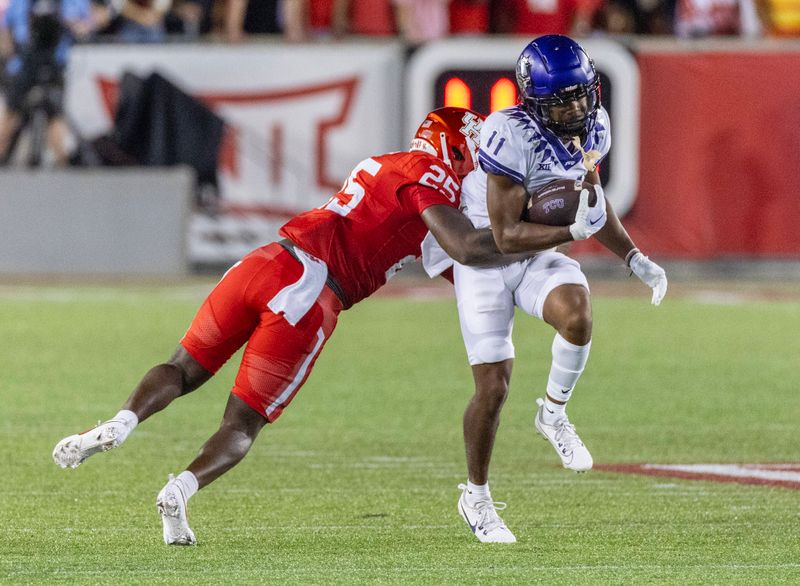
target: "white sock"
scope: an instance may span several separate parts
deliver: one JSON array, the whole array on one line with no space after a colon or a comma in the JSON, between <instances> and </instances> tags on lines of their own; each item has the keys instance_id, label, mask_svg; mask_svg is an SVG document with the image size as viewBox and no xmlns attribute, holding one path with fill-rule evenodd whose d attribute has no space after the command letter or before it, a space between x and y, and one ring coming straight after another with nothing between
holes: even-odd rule
<instances>
[{"instance_id":1,"label":"white sock","mask_svg":"<svg viewBox=\"0 0 800 586\"><path fill-rule=\"evenodd\" d=\"M560 334L556 333L552 346L552 363L547 385L547 393L552 399L566 403L571 396L573 390L585 367L589 354L591 342L583 346L573 344L564 339Z\"/></svg>"},{"instance_id":2,"label":"white sock","mask_svg":"<svg viewBox=\"0 0 800 586\"><path fill-rule=\"evenodd\" d=\"M124 423L124 428L121 434L116 438L119 444L123 443L130 433L138 424L138 416L133 412L129 410L121 410L109 421L116 421Z\"/></svg>"},{"instance_id":3,"label":"white sock","mask_svg":"<svg viewBox=\"0 0 800 586\"><path fill-rule=\"evenodd\" d=\"M548 394L545 398L544 407L542 418L546 424L553 424L556 420L565 415L566 405L553 402Z\"/></svg>"},{"instance_id":4,"label":"white sock","mask_svg":"<svg viewBox=\"0 0 800 586\"><path fill-rule=\"evenodd\" d=\"M468 480L467 485L467 492L466 499L469 504L475 503L480 500L491 500L491 497L488 483L481 485L474 484Z\"/></svg>"},{"instance_id":5,"label":"white sock","mask_svg":"<svg viewBox=\"0 0 800 586\"><path fill-rule=\"evenodd\" d=\"M181 483L184 495L187 501L198 491L199 487L197 479L193 473L187 470L178 475L175 480Z\"/></svg>"}]
</instances>

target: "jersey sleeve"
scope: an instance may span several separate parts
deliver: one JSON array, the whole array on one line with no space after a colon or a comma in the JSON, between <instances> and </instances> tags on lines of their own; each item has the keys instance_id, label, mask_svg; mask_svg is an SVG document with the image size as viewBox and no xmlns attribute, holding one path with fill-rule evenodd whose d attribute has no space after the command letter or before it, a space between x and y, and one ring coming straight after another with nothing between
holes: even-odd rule
<instances>
[{"instance_id":1,"label":"jersey sleeve","mask_svg":"<svg viewBox=\"0 0 800 586\"><path fill-rule=\"evenodd\" d=\"M598 111L594 132L595 136L594 137L595 149L599 151L601 157L598 162L602 161L606 157L610 150L611 146L611 133L609 116L606 110L601 107Z\"/></svg>"},{"instance_id":2,"label":"jersey sleeve","mask_svg":"<svg viewBox=\"0 0 800 586\"><path fill-rule=\"evenodd\" d=\"M403 186L399 191L398 196L403 207L407 210L420 215L427 208L433 205L441 204L448 205L457 209L459 204L460 198L455 195L450 195L435 188L416 183Z\"/></svg>"},{"instance_id":3,"label":"jersey sleeve","mask_svg":"<svg viewBox=\"0 0 800 586\"><path fill-rule=\"evenodd\" d=\"M514 133L512 127L516 122L504 115L501 110L492 114L484 121L481 131L478 158L481 168L488 174L507 176L516 183L524 185L526 171L525 167L526 159L519 141L519 133Z\"/></svg>"}]
</instances>

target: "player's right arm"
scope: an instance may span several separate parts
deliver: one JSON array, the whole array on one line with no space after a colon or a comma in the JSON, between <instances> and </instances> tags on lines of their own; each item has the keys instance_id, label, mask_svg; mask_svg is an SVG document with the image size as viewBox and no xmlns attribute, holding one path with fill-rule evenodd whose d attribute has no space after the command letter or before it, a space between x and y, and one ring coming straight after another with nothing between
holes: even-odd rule
<instances>
[{"instance_id":1,"label":"player's right arm","mask_svg":"<svg viewBox=\"0 0 800 586\"><path fill-rule=\"evenodd\" d=\"M469 266L495 266L513 263L530 257L530 253L506 255L500 252L497 247L492 232L488 229L476 229L465 215L453 207L446 205L432 205L423 210L421 217L434 237L447 254L455 261L461 264Z\"/></svg>"},{"instance_id":2,"label":"player's right arm","mask_svg":"<svg viewBox=\"0 0 800 586\"><path fill-rule=\"evenodd\" d=\"M535 250L542 250L563 244L573 239L568 226L550 226L525 222L521 218L527 199L526 189L509 176L487 173L487 206L493 234L498 248L505 253L517 253Z\"/></svg>"},{"instance_id":3,"label":"player's right arm","mask_svg":"<svg viewBox=\"0 0 800 586\"><path fill-rule=\"evenodd\" d=\"M520 121L514 121L504 110L490 115L482 124L478 159L481 167L487 176L487 191L486 196L487 210L495 241L501 252L516 253L550 248L570 241L572 237L568 228L541 225L523 222L521 218L527 202L525 183L528 172L527 153L530 145L521 135Z\"/></svg>"}]
</instances>

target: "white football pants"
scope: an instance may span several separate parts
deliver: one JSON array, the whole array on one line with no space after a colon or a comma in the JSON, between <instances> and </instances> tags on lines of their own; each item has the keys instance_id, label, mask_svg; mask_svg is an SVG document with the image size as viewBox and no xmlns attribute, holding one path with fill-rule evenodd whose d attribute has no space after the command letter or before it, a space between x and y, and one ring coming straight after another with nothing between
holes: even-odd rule
<instances>
[{"instance_id":1,"label":"white football pants","mask_svg":"<svg viewBox=\"0 0 800 586\"><path fill-rule=\"evenodd\" d=\"M493 268L475 268L454 263L455 290L462 333L470 365L499 362L515 356L512 335L514 311L515 306L532 316L542 319L543 305L548 294L555 288L564 284L578 284L590 289L577 261L555 251L546 251L529 260Z\"/></svg>"}]
</instances>

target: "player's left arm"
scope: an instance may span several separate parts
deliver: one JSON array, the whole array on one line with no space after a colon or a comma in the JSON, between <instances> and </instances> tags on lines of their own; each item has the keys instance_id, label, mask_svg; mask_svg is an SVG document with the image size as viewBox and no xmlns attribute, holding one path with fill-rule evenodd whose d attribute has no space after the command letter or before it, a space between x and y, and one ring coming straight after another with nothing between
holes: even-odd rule
<instances>
[{"instance_id":1,"label":"player's left arm","mask_svg":"<svg viewBox=\"0 0 800 586\"><path fill-rule=\"evenodd\" d=\"M607 218L605 225L594 236L603 246L623 260L626 264L638 278L653 290L652 304L659 305L667 290L667 279L664 269L640 252L620 221L609 201L605 198ZM586 180L597 185L601 185L597 171L587 174Z\"/></svg>"},{"instance_id":2,"label":"player's left arm","mask_svg":"<svg viewBox=\"0 0 800 586\"><path fill-rule=\"evenodd\" d=\"M422 211L421 217L434 237L447 254L455 261L461 264L471 266L496 266L508 264L530 258L534 253L502 254L497 248L494 237L490 229L476 229L468 218L454 207L442 204L428 206Z\"/></svg>"}]
</instances>

